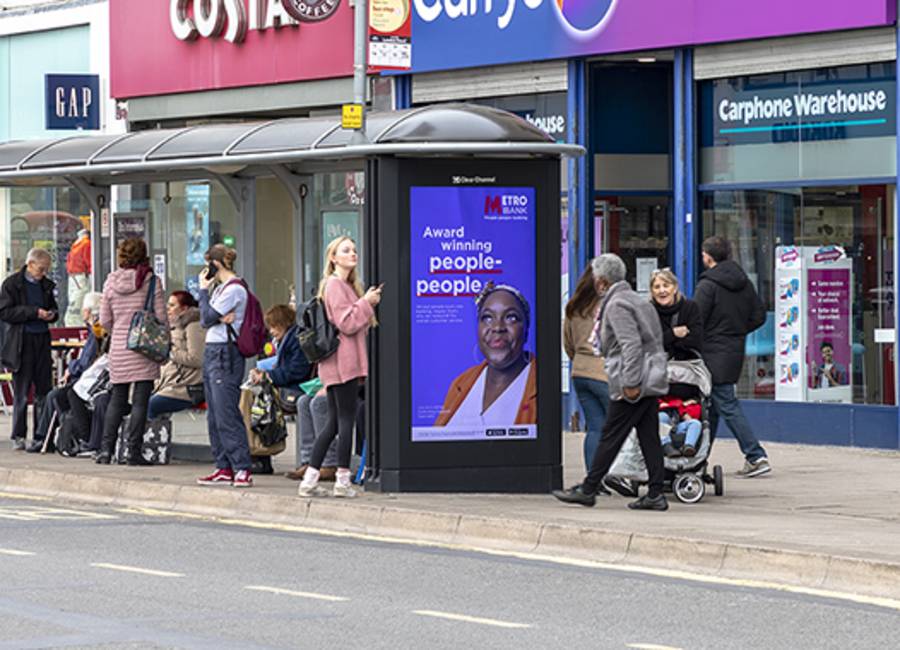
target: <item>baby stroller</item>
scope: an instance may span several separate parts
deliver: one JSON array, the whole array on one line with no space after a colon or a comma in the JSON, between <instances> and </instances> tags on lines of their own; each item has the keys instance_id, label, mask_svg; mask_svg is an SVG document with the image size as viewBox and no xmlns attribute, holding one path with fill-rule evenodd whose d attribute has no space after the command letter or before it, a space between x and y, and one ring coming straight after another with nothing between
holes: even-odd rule
<instances>
[{"instance_id":1,"label":"baby stroller","mask_svg":"<svg viewBox=\"0 0 900 650\"><path fill-rule=\"evenodd\" d=\"M668 378L672 394L661 399L666 402L673 400L696 399L700 405L701 434L697 443L696 454L691 456L664 457L665 477L666 484L680 502L692 504L699 502L705 495L707 485L712 485L716 496L724 495L724 474L721 466L715 465L710 476L708 460L712 445L709 417L711 386L711 375L698 354L697 358L684 361L670 360L667 367ZM638 442L636 432L632 430L621 449L604 482L617 491L624 494L628 486L632 486L633 496L637 496L637 485L646 484L648 480L645 462Z\"/></svg>"}]
</instances>

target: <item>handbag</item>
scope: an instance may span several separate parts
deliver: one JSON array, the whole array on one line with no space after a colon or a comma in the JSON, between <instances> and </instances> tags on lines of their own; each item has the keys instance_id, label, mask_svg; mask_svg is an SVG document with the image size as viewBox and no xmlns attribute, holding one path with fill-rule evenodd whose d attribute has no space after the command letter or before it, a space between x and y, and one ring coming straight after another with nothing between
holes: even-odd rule
<instances>
[{"instance_id":1,"label":"handbag","mask_svg":"<svg viewBox=\"0 0 900 650\"><path fill-rule=\"evenodd\" d=\"M331 356L338 348L340 342L337 327L329 320L323 299L314 296L305 306L301 315L300 324L297 335L298 341L303 352L309 362L316 363Z\"/></svg>"},{"instance_id":2,"label":"handbag","mask_svg":"<svg viewBox=\"0 0 900 650\"><path fill-rule=\"evenodd\" d=\"M206 401L204 383L187 385L186 390L193 407L195 407Z\"/></svg>"},{"instance_id":3,"label":"handbag","mask_svg":"<svg viewBox=\"0 0 900 650\"><path fill-rule=\"evenodd\" d=\"M79 398L85 402L91 410L93 409L95 400L99 395L109 391L110 387L109 362L109 358L107 354L103 354L90 366L86 369L73 386L73 390Z\"/></svg>"},{"instance_id":4,"label":"handbag","mask_svg":"<svg viewBox=\"0 0 900 650\"><path fill-rule=\"evenodd\" d=\"M280 388L274 392L275 400L283 415L288 416L292 416L297 414L297 402L299 398L303 393L301 390L293 388Z\"/></svg>"},{"instance_id":5,"label":"handbag","mask_svg":"<svg viewBox=\"0 0 900 650\"><path fill-rule=\"evenodd\" d=\"M143 310L134 313L128 332L127 343L127 349L138 353L157 363L161 363L168 360L171 342L169 328L156 317L153 304L154 300L156 281L156 274L151 274L149 288Z\"/></svg>"}]
</instances>

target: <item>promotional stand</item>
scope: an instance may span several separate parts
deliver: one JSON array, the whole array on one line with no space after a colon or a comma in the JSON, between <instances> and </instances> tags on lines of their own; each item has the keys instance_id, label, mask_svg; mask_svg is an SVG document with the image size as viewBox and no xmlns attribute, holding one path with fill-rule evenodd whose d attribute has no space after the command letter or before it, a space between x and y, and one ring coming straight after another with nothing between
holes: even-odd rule
<instances>
[{"instance_id":1,"label":"promotional stand","mask_svg":"<svg viewBox=\"0 0 900 650\"><path fill-rule=\"evenodd\" d=\"M852 289L853 277L852 262L841 248L836 246L810 247L783 246L776 249L776 316L777 368L776 401L852 402Z\"/></svg>"},{"instance_id":2,"label":"promotional stand","mask_svg":"<svg viewBox=\"0 0 900 650\"><path fill-rule=\"evenodd\" d=\"M379 433L374 451L377 470L367 485L386 491L545 492L561 486L560 375L558 363L560 296L557 276L559 261L559 168L557 160L435 160L383 158L370 162L375 194L368 220L373 253L368 274L401 298L379 312L380 323L373 338L376 375L370 418Z\"/></svg>"}]
</instances>

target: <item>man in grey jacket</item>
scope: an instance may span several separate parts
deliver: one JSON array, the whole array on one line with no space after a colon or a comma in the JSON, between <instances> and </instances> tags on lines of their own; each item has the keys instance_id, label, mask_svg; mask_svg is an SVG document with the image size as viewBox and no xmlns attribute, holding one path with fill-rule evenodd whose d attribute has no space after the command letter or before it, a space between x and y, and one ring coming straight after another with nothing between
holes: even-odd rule
<instances>
[{"instance_id":1,"label":"man in grey jacket","mask_svg":"<svg viewBox=\"0 0 900 650\"><path fill-rule=\"evenodd\" d=\"M604 357L609 378L610 406L602 437L589 472L581 484L571 489L554 491L553 495L563 502L594 506L597 491L605 491L601 484L631 430L636 430L649 475L649 489L646 495L629 504L630 509L667 511L668 503L662 493L664 474L663 455L659 435L657 397L665 395L668 390L666 363L662 334L657 313L649 301L640 297L625 280L626 268L621 258L613 254L605 254L593 259L592 266L596 290L602 299L598 318L599 324L595 346Z\"/></svg>"}]
</instances>

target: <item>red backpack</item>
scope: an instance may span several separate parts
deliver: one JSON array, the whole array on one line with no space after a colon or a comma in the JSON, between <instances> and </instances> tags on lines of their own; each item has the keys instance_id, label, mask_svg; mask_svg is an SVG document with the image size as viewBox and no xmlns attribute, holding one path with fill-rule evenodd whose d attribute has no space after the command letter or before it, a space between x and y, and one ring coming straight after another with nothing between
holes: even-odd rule
<instances>
[{"instance_id":1,"label":"red backpack","mask_svg":"<svg viewBox=\"0 0 900 650\"><path fill-rule=\"evenodd\" d=\"M247 303L245 309L244 317L239 334L234 332L233 326L229 325L229 331L235 339L240 354L246 358L257 356L262 353L265 344L268 338L268 333L264 320L263 312L259 301L256 296L252 293L244 280L238 278L230 281L225 285L240 284L247 293Z\"/></svg>"}]
</instances>

